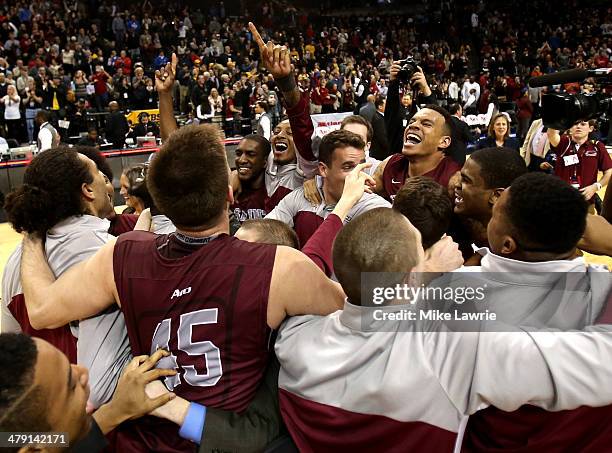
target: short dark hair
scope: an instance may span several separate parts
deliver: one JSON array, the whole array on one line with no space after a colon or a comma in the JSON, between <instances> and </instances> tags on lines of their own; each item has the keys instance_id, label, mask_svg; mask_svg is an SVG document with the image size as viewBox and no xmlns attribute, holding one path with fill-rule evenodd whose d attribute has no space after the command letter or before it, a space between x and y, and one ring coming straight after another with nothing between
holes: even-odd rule
<instances>
[{"instance_id":1,"label":"short dark hair","mask_svg":"<svg viewBox=\"0 0 612 453\"><path fill-rule=\"evenodd\" d=\"M285 223L274 219L267 219L250 219L242 223L241 229L244 229L257 232L258 238L257 242L261 243L287 246L299 250L299 240L295 231Z\"/></svg>"},{"instance_id":2,"label":"short dark hair","mask_svg":"<svg viewBox=\"0 0 612 453\"><path fill-rule=\"evenodd\" d=\"M385 101L386 98L384 96L378 95L377 95L375 99L374 104L377 109L381 106L382 106Z\"/></svg>"},{"instance_id":3,"label":"short dark hair","mask_svg":"<svg viewBox=\"0 0 612 453\"><path fill-rule=\"evenodd\" d=\"M96 147L82 146L79 145L72 148L75 150L75 151L86 156L94 162L99 170L111 181L113 180L113 173L107 160Z\"/></svg>"},{"instance_id":4,"label":"short dark hair","mask_svg":"<svg viewBox=\"0 0 612 453\"><path fill-rule=\"evenodd\" d=\"M362 138L358 135L352 132L342 129L338 129L329 133L322 138L319 149L319 160L329 166L330 166L333 159L333 154L336 149L351 146L362 150L365 148L365 144Z\"/></svg>"},{"instance_id":5,"label":"short dark hair","mask_svg":"<svg viewBox=\"0 0 612 453\"><path fill-rule=\"evenodd\" d=\"M527 172L527 168L524 160L517 151L507 148L485 148L480 150L475 151L470 155L470 159L477 163L480 168L480 173L487 189L500 188L506 188L510 186L514 180Z\"/></svg>"},{"instance_id":6,"label":"short dark hair","mask_svg":"<svg viewBox=\"0 0 612 453\"><path fill-rule=\"evenodd\" d=\"M225 149L216 126L212 125L185 126L171 134L151 163L147 179L147 185L157 207L179 228L190 230L209 227L221 215L226 213L226 196L229 184L229 173Z\"/></svg>"},{"instance_id":7,"label":"short dark hair","mask_svg":"<svg viewBox=\"0 0 612 453\"><path fill-rule=\"evenodd\" d=\"M448 111L450 115L454 115L461 110L461 103L460 105L457 101L456 103L453 103L449 106Z\"/></svg>"},{"instance_id":8,"label":"short dark hair","mask_svg":"<svg viewBox=\"0 0 612 453\"><path fill-rule=\"evenodd\" d=\"M43 120L43 122L47 122L50 121L51 117L51 113L49 111L41 109L36 114L35 118Z\"/></svg>"},{"instance_id":9,"label":"short dark hair","mask_svg":"<svg viewBox=\"0 0 612 453\"><path fill-rule=\"evenodd\" d=\"M541 173L529 173L517 178L509 187L509 197L505 212L516 233L518 242L526 249L530 248L553 253L564 253L572 250L583 235L586 227L586 218L588 210L588 204L581 193L559 178Z\"/></svg>"},{"instance_id":10,"label":"short dark hair","mask_svg":"<svg viewBox=\"0 0 612 453\"><path fill-rule=\"evenodd\" d=\"M386 281L387 284L401 283L403 279L400 274L406 274L419 263L419 254L415 246L418 242L418 233L409 228L405 217L395 210L388 208L375 208L364 213L355 218L341 230L334 241L333 250L333 267L337 278L351 303L361 305L361 274L365 272L374 272L385 273L398 281ZM380 235L381 230L386 233Z\"/></svg>"},{"instance_id":11,"label":"short dark hair","mask_svg":"<svg viewBox=\"0 0 612 453\"><path fill-rule=\"evenodd\" d=\"M451 136L453 129L453 123L452 118L448 111L442 107L435 104L427 104L424 108L430 109L435 111L444 117L444 121L443 130L445 135Z\"/></svg>"},{"instance_id":12,"label":"short dark hair","mask_svg":"<svg viewBox=\"0 0 612 453\"><path fill-rule=\"evenodd\" d=\"M0 375L0 432L22 431L27 432L39 432L50 431L50 426L46 417L46 399L41 390L38 386L33 386L35 374L35 369L38 353L34 340L29 336L19 333L1 333L0 338L0 366L3 371ZM17 448L8 451L17 451Z\"/></svg>"},{"instance_id":13,"label":"short dark hair","mask_svg":"<svg viewBox=\"0 0 612 453\"><path fill-rule=\"evenodd\" d=\"M373 136L373 128L371 124L368 120L363 117L359 115L350 115L345 117L340 125L340 129L344 129L347 125L352 124L357 124L365 126L367 129L367 140L371 143Z\"/></svg>"},{"instance_id":14,"label":"short dark hair","mask_svg":"<svg viewBox=\"0 0 612 453\"><path fill-rule=\"evenodd\" d=\"M243 140L249 140L257 143L257 147L262 153L264 158L270 154L271 150L271 145L268 139L261 135L257 134L249 134L244 136Z\"/></svg>"},{"instance_id":15,"label":"short dark hair","mask_svg":"<svg viewBox=\"0 0 612 453\"><path fill-rule=\"evenodd\" d=\"M256 105L260 106L262 108L267 112L269 109L269 105L267 101L264 101L260 100L256 102Z\"/></svg>"},{"instance_id":16,"label":"short dark hair","mask_svg":"<svg viewBox=\"0 0 612 453\"><path fill-rule=\"evenodd\" d=\"M83 204L81 196L81 187L83 183L89 184L93 182L93 177L87 164L79 158L75 150L63 147L48 150L37 155L30 163L26 169L23 180L23 185L9 193L6 199L5 208L9 222L17 232L37 233L44 236L49 229L59 222L71 216L83 214Z\"/></svg>"},{"instance_id":17,"label":"short dark hair","mask_svg":"<svg viewBox=\"0 0 612 453\"><path fill-rule=\"evenodd\" d=\"M429 248L447 232L450 225L453 208L447 189L429 177L418 176L409 178L398 192L393 201L393 208L402 214L420 231L422 243L425 249Z\"/></svg>"}]
</instances>

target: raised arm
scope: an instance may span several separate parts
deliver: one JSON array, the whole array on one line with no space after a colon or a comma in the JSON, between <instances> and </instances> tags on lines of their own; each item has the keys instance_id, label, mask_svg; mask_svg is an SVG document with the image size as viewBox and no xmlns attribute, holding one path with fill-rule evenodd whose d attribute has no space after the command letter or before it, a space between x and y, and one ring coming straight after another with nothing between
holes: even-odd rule
<instances>
[{"instance_id":1,"label":"raised arm","mask_svg":"<svg viewBox=\"0 0 612 453\"><path fill-rule=\"evenodd\" d=\"M41 240L30 235L26 235L23 241L23 251L21 263L21 278L28 315L31 324L35 329L56 328L64 325L71 321L87 318L97 314L119 300L113 273L113 255L115 240L110 241L90 258L72 267L57 280L48 265Z\"/></svg>"},{"instance_id":2,"label":"raised arm","mask_svg":"<svg viewBox=\"0 0 612 453\"><path fill-rule=\"evenodd\" d=\"M310 314L321 315L327 315L342 308L345 296L339 284L331 281L306 255L294 249L283 246L278 246L276 251L275 262L270 285L267 313L268 326L273 329L277 329L285 317ZM305 286L304 282L309 282Z\"/></svg>"},{"instance_id":3,"label":"raised arm","mask_svg":"<svg viewBox=\"0 0 612 453\"><path fill-rule=\"evenodd\" d=\"M612 256L612 226L603 216L588 215L584 234L578 244L578 248L593 254Z\"/></svg>"},{"instance_id":4,"label":"raised arm","mask_svg":"<svg viewBox=\"0 0 612 453\"><path fill-rule=\"evenodd\" d=\"M160 123L160 129L162 141L166 140L170 134L178 128L174 114L173 98L172 96L176 74L176 70L178 59L175 53L173 53L171 63L169 63L161 70L157 70L155 74L155 87L158 93L159 97Z\"/></svg>"}]
</instances>

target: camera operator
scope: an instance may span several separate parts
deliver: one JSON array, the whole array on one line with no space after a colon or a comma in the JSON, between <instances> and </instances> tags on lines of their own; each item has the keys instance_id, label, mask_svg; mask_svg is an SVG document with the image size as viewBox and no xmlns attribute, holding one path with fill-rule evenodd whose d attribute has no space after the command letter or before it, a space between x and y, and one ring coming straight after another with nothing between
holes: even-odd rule
<instances>
[{"instance_id":1,"label":"camera operator","mask_svg":"<svg viewBox=\"0 0 612 453\"><path fill-rule=\"evenodd\" d=\"M596 200L595 196L598 190L607 185L612 174L612 161L602 141L589 140L589 135L594 129L595 121L578 120L569 130L569 134L560 135L558 130L549 128L547 132L551 147L551 152L556 155L554 170L555 175L559 177L574 187L580 190L586 200L593 204ZM598 171L603 171L603 177L597 181ZM593 206L589 209L593 212Z\"/></svg>"},{"instance_id":2,"label":"camera operator","mask_svg":"<svg viewBox=\"0 0 612 453\"><path fill-rule=\"evenodd\" d=\"M433 95L421 68L417 66L417 69L407 82L402 81L400 72L405 61L394 61L390 69L390 79L388 87L387 101L384 113L385 124L389 141L389 154L400 153L403 147L403 140L404 130L410 119L416 112L419 104L435 104L436 99ZM404 92L409 91L409 85L412 89L413 93L412 97L413 101L410 110L406 110L400 103L400 85L404 82L405 87Z\"/></svg>"}]
</instances>

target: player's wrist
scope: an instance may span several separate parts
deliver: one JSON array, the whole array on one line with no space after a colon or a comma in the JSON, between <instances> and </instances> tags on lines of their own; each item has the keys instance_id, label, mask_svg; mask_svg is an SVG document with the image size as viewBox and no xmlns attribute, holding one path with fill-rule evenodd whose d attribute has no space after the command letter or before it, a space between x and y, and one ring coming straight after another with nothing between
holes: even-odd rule
<instances>
[{"instance_id":1,"label":"player's wrist","mask_svg":"<svg viewBox=\"0 0 612 453\"><path fill-rule=\"evenodd\" d=\"M596 188L596 192L597 191L601 190L603 186L602 185L600 182L596 182L592 185Z\"/></svg>"}]
</instances>

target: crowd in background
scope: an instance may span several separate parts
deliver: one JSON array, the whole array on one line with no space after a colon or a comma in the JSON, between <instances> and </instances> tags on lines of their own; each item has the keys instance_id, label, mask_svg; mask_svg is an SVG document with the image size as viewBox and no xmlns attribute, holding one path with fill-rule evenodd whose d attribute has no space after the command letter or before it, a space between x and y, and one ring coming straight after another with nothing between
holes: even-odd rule
<instances>
[{"instance_id":1,"label":"crowd in background","mask_svg":"<svg viewBox=\"0 0 612 453\"><path fill-rule=\"evenodd\" d=\"M453 1L425 4L425 11L373 16L345 15L326 10L302 11L278 1L264 2L251 12L244 5L240 16L230 16L221 1L207 8L177 7L176 1L121 5L110 2L35 1L9 1L0 11L0 120L3 124L3 136L25 143L35 140L35 115L38 108L52 111L54 124L64 119L62 137L83 134L92 126L104 128L104 122L86 121L87 113L105 112L110 101L116 100L121 110L157 109L157 94L154 87L154 71L167 64L173 51L179 59L174 109L188 121L224 123L226 135L239 135L265 109L274 124L281 118L282 108L274 81L258 68L258 51L247 28L247 20L257 20L263 28L276 30L270 38L289 47L301 88L311 92L311 112L358 111L370 94L386 97L390 63L412 55L422 68L438 104L460 103L464 114L486 113L490 107L514 112L512 126L520 125L519 138L525 137L531 119L537 118L543 89L527 89L526 83L530 77L574 67L609 68L612 43L612 8L590 8L571 1L557 5L553 14L547 5L523 1L511 5L503 2L468 4ZM580 84L570 84L560 88L568 92L580 91ZM401 91L411 95L411 88L405 85ZM259 114L254 107L260 101ZM511 16L518 9L523 14Z\"/></svg>"}]
</instances>

